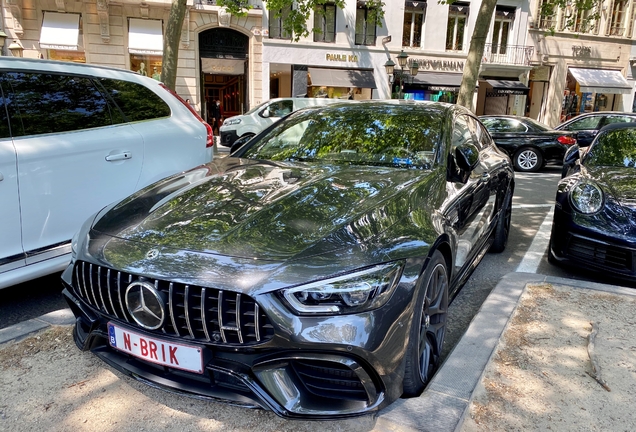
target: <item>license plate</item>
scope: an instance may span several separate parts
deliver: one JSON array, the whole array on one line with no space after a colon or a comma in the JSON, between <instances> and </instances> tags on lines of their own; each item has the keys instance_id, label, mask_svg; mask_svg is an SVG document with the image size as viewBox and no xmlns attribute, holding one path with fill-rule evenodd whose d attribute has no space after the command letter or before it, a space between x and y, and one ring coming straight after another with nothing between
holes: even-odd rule
<instances>
[{"instance_id":1,"label":"license plate","mask_svg":"<svg viewBox=\"0 0 636 432\"><path fill-rule=\"evenodd\" d=\"M118 350L132 355L143 360L164 366L179 369L196 373L203 373L203 361L201 348L197 347L174 343L136 333L109 322L108 324L109 342L112 347Z\"/></svg>"}]
</instances>

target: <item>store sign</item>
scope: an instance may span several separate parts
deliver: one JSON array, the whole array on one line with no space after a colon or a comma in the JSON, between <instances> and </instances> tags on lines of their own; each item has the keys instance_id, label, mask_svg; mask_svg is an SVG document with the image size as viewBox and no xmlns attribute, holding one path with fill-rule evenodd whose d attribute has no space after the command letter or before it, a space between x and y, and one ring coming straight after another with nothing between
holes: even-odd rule
<instances>
[{"instance_id":1,"label":"store sign","mask_svg":"<svg viewBox=\"0 0 636 432\"><path fill-rule=\"evenodd\" d=\"M529 80L532 81L549 81L550 71L550 67L548 66L540 66L532 69L529 74Z\"/></svg>"},{"instance_id":2,"label":"store sign","mask_svg":"<svg viewBox=\"0 0 636 432\"><path fill-rule=\"evenodd\" d=\"M573 57L578 58L590 58L591 56L591 47L589 46L585 46L573 45L572 48Z\"/></svg>"},{"instance_id":3,"label":"store sign","mask_svg":"<svg viewBox=\"0 0 636 432\"><path fill-rule=\"evenodd\" d=\"M496 94L497 95L526 95L527 93L528 92L522 89L493 89L492 93Z\"/></svg>"},{"instance_id":4,"label":"store sign","mask_svg":"<svg viewBox=\"0 0 636 432\"><path fill-rule=\"evenodd\" d=\"M438 86L428 86L428 90L433 91L444 91L455 92L459 90L459 87Z\"/></svg>"},{"instance_id":5,"label":"store sign","mask_svg":"<svg viewBox=\"0 0 636 432\"><path fill-rule=\"evenodd\" d=\"M357 55L345 54L326 54L326 60L329 61L346 62L350 62L357 63L359 60Z\"/></svg>"},{"instance_id":6,"label":"store sign","mask_svg":"<svg viewBox=\"0 0 636 432\"><path fill-rule=\"evenodd\" d=\"M463 71L465 62L461 61L437 60L423 59L416 59L411 62L417 62L420 70L434 70L457 71Z\"/></svg>"}]
</instances>

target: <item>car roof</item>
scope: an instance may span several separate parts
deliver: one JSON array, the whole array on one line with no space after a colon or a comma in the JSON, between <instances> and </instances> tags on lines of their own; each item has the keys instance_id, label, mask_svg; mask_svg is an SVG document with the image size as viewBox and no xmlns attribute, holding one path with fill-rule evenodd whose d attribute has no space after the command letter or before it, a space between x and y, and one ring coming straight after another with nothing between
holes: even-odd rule
<instances>
[{"instance_id":1,"label":"car roof","mask_svg":"<svg viewBox=\"0 0 636 432\"><path fill-rule=\"evenodd\" d=\"M135 71L113 67L89 64L53 60L41 59L20 58L4 56L0 56L0 69L10 69L15 70L19 69L32 70L53 71L76 72L76 73L91 74L91 71L114 71L127 74L138 75Z\"/></svg>"},{"instance_id":2,"label":"car roof","mask_svg":"<svg viewBox=\"0 0 636 432\"><path fill-rule=\"evenodd\" d=\"M599 134L603 132L614 130L625 129L636 129L636 123L632 122L630 123L613 123L605 126L600 129Z\"/></svg>"}]
</instances>

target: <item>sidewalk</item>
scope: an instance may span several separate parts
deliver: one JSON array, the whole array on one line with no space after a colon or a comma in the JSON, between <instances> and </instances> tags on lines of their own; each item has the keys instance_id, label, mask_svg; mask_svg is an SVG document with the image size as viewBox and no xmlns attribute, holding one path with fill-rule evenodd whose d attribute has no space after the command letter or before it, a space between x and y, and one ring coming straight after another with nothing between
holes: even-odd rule
<instances>
[{"instance_id":1,"label":"sidewalk","mask_svg":"<svg viewBox=\"0 0 636 432\"><path fill-rule=\"evenodd\" d=\"M415 431L457 431L461 429L470 407L471 401L497 346L522 295L528 284L547 284L568 286L577 289L581 288L620 295L626 298L636 298L636 290L614 286L526 273L508 273L495 287L474 318L465 334L450 354L421 397L409 399L400 399L381 412L374 421L368 417L344 421L320 422L322 430L352 430L352 421L357 423L356 429L361 430L410 432ZM59 311L0 330L0 350L3 343L13 340L18 340L52 325L71 325L74 320L69 309ZM192 410L179 411L179 400L174 396L160 391L161 396L155 397L152 403L158 402L161 409L170 409L177 405L177 413L185 417L192 416ZM211 421L220 420L226 430L249 430L247 426L237 429L231 414L226 420L216 407L208 415L213 415ZM124 392L131 387L139 392L146 393L146 386L129 384L133 381L120 379ZM295 430L305 430L304 424L308 423L307 430L317 427L315 422L294 422ZM131 418L119 423L123 430L134 430L135 425L129 424L135 419ZM276 420L278 429L281 424L289 426L290 422ZM244 411L247 418L257 414L253 411ZM76 410L83 410L83 404L71 409L74 415ZM98 393L102 402L110 395ZM92 357L83 355L83 361L92 362ZM24 379L37 372L34 366ZM94 390L85 397L96 394ZM5 412L10 411L11 407L5 407ZM174 408L170 417L175 416ZM136 400L140 397L129 396ZM89 416L89 412L81 415Z\"/></svg>"}]
</instances>

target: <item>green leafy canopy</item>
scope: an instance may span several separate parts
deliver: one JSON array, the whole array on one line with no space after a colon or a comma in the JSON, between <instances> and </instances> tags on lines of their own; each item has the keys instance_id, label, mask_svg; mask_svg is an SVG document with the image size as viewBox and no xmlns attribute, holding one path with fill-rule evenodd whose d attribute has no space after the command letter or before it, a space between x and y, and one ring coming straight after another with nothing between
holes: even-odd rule
<instances>
[{"instance_id":1,"label":"green leafy canopy","mask_svg":"<svg viewBox=\"0 0 636 432\"><path fill-rule=\"evenodd\" d=\"M320 28L313 28L309 29L307 25L311 12L320 6L331 4L341 9L345 7L345 0L265 0L267 9L271 12L271 17L276 19L280 18L288 11L283 20L282 25L285 32L291 35L294 42L298 42L300 38L308 36L310 32L322 33ZM382 27L382 20L384 17L384 2L381 0L368 0L363 3L368 9L368 22ZM317 13L321 13L319 8Z\"/></svg>"}]
</instances>

